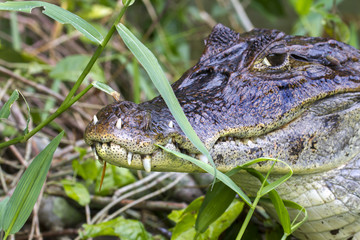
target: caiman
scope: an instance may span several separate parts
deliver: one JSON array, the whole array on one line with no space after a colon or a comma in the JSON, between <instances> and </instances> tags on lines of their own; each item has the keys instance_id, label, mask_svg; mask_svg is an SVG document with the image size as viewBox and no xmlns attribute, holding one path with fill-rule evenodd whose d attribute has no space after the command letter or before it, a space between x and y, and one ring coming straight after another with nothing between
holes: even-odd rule
<instances>
[{"instance_id":1,"label":"caiman","mask_svg":"<svg viewBox=\"0 0 360 240\"><path fill-rule=\"evenodd\" d=\"M218 169L225 172L250 160L261 157L271 157L280 159L288 163L294 171L294 175L277 189L282 198L294 201L305 207L309 214L308 221L294 233L299 239L360 239L360 61L360 52L347 44L331 39L287 35L277 30L256 29L246 33L239 34L219 24L214 29L205 42L205 50L198 63L186 72L172 87L183 110L197 134L210 152ZM190 162L178 158L158 148L156 144L194 156L201 160L207 159L188 140L170 113L163 99L159 96L149 101L138 104L127 101L119 101L105 107L95 115L93 120L86 129L85 140L95 151L96 156L109 163L126 168L160 171L197 172L202 171ZM240 186L251 195L257 192L258 180L244 173L240 180ZM259 163L253 167L264 173L269 170L271 163ZM288 171L282 164L276 164L274 172L275 176ZM268 207L270 213L275 211Z\"/></svg>"}]
</instances>

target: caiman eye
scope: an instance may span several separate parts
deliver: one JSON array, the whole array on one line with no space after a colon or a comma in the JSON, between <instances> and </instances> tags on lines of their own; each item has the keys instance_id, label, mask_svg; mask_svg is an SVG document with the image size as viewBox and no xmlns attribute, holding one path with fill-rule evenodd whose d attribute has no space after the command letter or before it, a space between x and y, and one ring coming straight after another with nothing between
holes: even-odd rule
<instances>
[{"instance_id":1,"label":"caiman eye","mask_svg":"<svg viewBox=\"0 0 360 240\"><path fill-rule=\"evenodd\" d=\"M281 53L283 54L270 54L265 57L262 62L265 65L269 67L280 67L284 65L286 63L287 59L287 54L285 53Z\"/></svg>"}]
</instances>

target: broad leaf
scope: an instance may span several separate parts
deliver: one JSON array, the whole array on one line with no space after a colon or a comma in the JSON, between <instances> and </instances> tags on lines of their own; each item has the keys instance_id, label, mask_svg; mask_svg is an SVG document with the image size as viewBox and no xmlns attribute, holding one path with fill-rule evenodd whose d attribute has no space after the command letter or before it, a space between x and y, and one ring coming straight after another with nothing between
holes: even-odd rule
<instances>
[{"instance_id":1,"label":"broad leaf","mask_svg":"<svg viewBox=\"0 0 360 240\"><path fill-rule=\"evenodd\" d=\"M101 44L103 40L103 36L90 24L83 19L76 15L56 5L50 3L38 1L20 1L16 2L12 1L8 1L4 3L0 3L0 10L19 11L31 13L31 9L38 7L44 7L43 13L53 19L63 24L70 24L76 29L80 32L86 37L92 41L96 42L99 44Z\"/></svg>"},{"instance_id":2,"label":"broad leaf","mask_svg":"<svg viewBox=\"0 0 360 240\"><path fill-rule=\"evenodd\" d=\"M235 198L236 193L222 182L218 182L214 184L213 188L208 190L206 194L205 198L202 204L197 217L195 227L196 231L201 233L205 232L208 227L212 223L222 215Z\"/></svg>"},{"instance_id":3,"label":"broad leaf","mask_svg":"<svg viewBox=\"0 0 360 240\"><path fill-rule=\"evenodd\" d=\"M180 210L175 210L171 212L168 216L169 219L176 222L176 226L172 229L172 235L171 239L174 240L195 239L200 240L214 240L218 239L221 233L229 227L243 210L244 202L239 201L238 199L234 199L230 205L217 220L210 224L208 228L201 234L197 233L194 226L199 209L202 202L202 198L198 198L191 203L186 209Z\"/></svg>"},{"instance_id":4,"label":"broad leaf","mask_svg":"<svg viewBox=\"0 0 360 240\"><path fill-rule=\"evenodd\" d=\"M124 168L120 168L113 165L109 165L106 169L105 175L103 180L103 184L100 193L98 190L100 186L101 179L101 175L99 174L96 180L96 184L95 188L96 190L96 194L103 195L107 195L119 188L123 186L127 185L136 181L135 177L134 176L129 169ZM102 170L98 169L99 173Z\"/></svg>"},{"instance_id":5,"label":"broad leaf","mask_svg":"<svg viewBox=\"0 0 360 240\"><path fill-rule=\"evenodd\" d=\"M76 182L71 181L66 179L65 179L61 181L62 184L66 194L67 194L67 196L74 200L79 204L82 206L84 206L90 203L90 195L87 189L83 184Z\"/></svg>"},{"instance_id":6,"label":"broad leaf","mask_svg":"<svg viewBox=\"0 0 360 240\"><path fill-rule=\"evenodd\" d=\"M135 240L133 239L149 240L153 239L149 233L145 229L141 222L134 220L129 220L124 218L121 216L115 219L97 224L92 225L84 224L83 226L84 230L80 232L81 239L93 238L99 236L116 236L124 240Z\"/></svg>"},{"instance_id":7,"label":"broad leaf","mask_svg":"<svg viewBox=\"0 0 360 240\"><path fill-rule=\"evenodd\" d=\"M77 175L81 176L83 179L91 182L97 178L99 172L96 161L95 161L92 159L88 159L84 161L75 160L72 162L72 166Z\"/></svg>"},{"instance_id":8,"label":"broad leaf","mask_svg":"<svg viewBox=\"0 0 360 240\"><path fill-rule=\"evenodd\" d=\"M59 61L49 74L51 78L57 79L65 81L69 81L76 82L78 78L81 74L83 70L89 62L91 58L90 56L82 55L72 55L65 58ZM98 81L105 82L105 77L102 69L96 62L87 76L87 78L92 77L90 78L95 79Z\"/></svg>"}]
</instances>

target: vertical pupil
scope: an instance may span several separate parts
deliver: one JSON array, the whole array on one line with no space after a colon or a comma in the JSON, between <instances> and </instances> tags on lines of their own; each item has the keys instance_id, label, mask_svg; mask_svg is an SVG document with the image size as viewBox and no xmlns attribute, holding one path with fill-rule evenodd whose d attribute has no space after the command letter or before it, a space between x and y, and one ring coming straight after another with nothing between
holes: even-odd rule
<instances>
[{"instance_id":1,"label":"vertical pupil","mask_svg":"<svg viewBox=\"0 0 360 240\"><path fill-rule=\"evenodd\" d=\"M286 58L286 53L282 54L270 54L266 57L270 63L272 67L279 66L283 64Z\"/></svg>"}]
</instances>

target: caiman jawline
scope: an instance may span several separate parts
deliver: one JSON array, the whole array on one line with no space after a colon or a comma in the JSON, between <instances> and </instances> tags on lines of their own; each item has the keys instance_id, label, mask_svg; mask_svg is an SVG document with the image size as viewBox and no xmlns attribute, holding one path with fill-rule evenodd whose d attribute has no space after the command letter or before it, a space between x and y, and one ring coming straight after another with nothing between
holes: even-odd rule
<instances>
[{"instance_id":1,"label":"caiman jawline","mask_svg":"<svg viewBox=\"0 0 360 240\"><path fill-rule=\"evenodd\" d=\"M99 142L95 142L93 146L92 145L92 150L96 160L103 161L101 156L105 153L114 152L118 153L117 155L121 158L121 162L125 163L127 161L128 166L131 166L134 158L137 158L137 160L141 160L145 171L150 172L151 170L151 165L154 154L158 153L159 151L164 153L164 150L160 149L160 148L149 154L136 153L129 151L125 148L120 145L113 142L109 142L103 143ZM182 153L187 153L187 150L176 147L174 143L170 139L168 144L166 144L166 148L175 149ZM200 153L196 154L193 153L189 155L204 162L208 164L208 160L206 156ZM229 138L223 137L221 141L225 141L225 139L234 139L231 137L227 137Z\"/></svg>"},{"instance_id":2,"label":"caiman jawline","mask_svg":"<svg viewBox=\"0 0 360 240\"><path fill-rule=\"evenodd\" d=\"M154 151L150 153L133 152L118 144L112 141L108 142L104 142L94 141L92 146L92 150L96 160L102 161L103 160L101 156L107 156L112 153L116 154L118 158L116 163L120 163L124 164L126 161L129 166L132 166L133 159L140 160L142 164L145 171L150 172L151 170L152 160L155 154L157 154L160 152L165 153L165 151L159 148ZM168 142L165 147L191 156L198 159L203 162L208 163L207 157L199 152L195 153L189 153L188 149L183 148L179 147L179 144L175 142L173 138L169 138ZM240 142L243 144L248 144L249 146L253 143L254 139L250 137L251 138L243 138L231 136L226 136L220 137L214 143L213 147L219 143L230 142ZM116 127L121 130L121 118L116 123ZM97 118L95 114L93 122L94 126L97 122ZM169 121L169 127L173 127L174 125L173 121ZM106 161L110 161L107 158Z\"/></svg>"}]
</instances>

